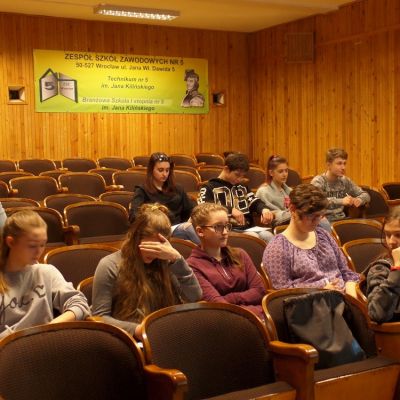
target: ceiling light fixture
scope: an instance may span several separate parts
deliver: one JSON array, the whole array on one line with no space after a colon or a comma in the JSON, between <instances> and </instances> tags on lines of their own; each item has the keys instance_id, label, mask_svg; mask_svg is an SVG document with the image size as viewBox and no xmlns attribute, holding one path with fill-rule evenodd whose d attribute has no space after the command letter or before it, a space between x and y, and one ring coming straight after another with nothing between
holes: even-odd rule
<instances>
[{"instance_id":1,"label":"ceiling light fixture","mask_svg":"<svg viewBox=\"0 0 400 400\"><path fill-rule=\"evenodd\" d=\"M169 21L176 18L181 14L177 11L165 10L154 9L138 8L119 6L115 6L103 4L99 4L98 6L94 7L94 13L109 16L125 17L142 19L161 20Z\"/></svg>"}]
</instances>

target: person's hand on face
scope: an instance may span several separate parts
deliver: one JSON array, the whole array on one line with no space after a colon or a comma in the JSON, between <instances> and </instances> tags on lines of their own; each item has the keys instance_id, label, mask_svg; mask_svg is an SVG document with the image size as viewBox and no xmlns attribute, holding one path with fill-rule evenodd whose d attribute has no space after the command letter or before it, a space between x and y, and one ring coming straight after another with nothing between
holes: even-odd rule
<instances>
[{"instance_id":1,"label":"person's hand on face","mask_svg":"<svg viewBox=\"0 0 400 400\"><path fill-rule=\"evenodd\" d=\"M149 263L155 259L166 260L172 262L176 261L180 257L180 253L175 249L172 246L166 238L162 235L158 234L159 241L143 241L139 244L139 248L144 262Z\"/></svg>"},{"instance_id":2,"label":"person's hand on face","mask_svg":"<svg viewBox=\"0 0 400 400\"><path fill-rule=\"evenodd\" d=\"M232 211L232 216L236 221L239 225L244 225L245 223L245 218L243 213L239 210L235 208L233 208Z\"/></svg>"}]
</instances>

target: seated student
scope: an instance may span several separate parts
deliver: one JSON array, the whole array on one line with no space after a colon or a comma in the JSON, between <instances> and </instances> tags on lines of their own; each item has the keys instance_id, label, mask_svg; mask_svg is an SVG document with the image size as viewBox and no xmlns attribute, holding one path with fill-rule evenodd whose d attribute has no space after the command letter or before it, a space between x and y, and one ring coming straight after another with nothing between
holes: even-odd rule
<instances>
[{"instance_id":1,"label":"seated student","mask_svg":"<svg viewBox=\"0 0 400 400\"><path fill-rule=\"evenodd\" d=\"M263 266L268 272L273 288L277 289L301 287L309 287L333 289L343 291L355 296L355 284L359 279L359 275L349 269L345 258L332 236L318 225L325 212L329 202L321 190L310 184L301 184L294 188L289 195L291 203L289 208L291 215L289 226L280 234L276 235L266 248L263 257Z\"/></svg>"},{"instance_id":2,"label":"seated student","mask_svg":"<svg viewBox=\"0 0 400 400\"><path fill-rule=\"evenodd\" d=\"M368 301L368 312L371 319L379 323L390 321L400 321L400 205L392 209L384 222L384 232L387 252L370 264L364 273L367 278L367 284L366 293Z\"/></svg>"},{"instance_id":3,"label":"seated student","mask_svg":"<svg viewBox=\"0 0 400 400\"><path fill-rule=\"evenodd\" d=\"M218 178L211 179L204 185L200 189L198 204L210 202L222 205L227 208L230 217L230 221L233 225L233 230L257 236L268 242L272 239L273 234L264 228L256 232L249 232L248 229L255 226L251 213L255 212L261 216L261 222L264 224L270 224L274 217L263 201L256 197L242 182L249 168L249 162L246 155L239 153L231 153L226 158L224 167Z\"/></svg>"},{"instance_id":4,"label":"seated student","mask_svg":"<svg viewBox=\"0 0 400 400\"><path fill-rule=\"evenodd\" d=\"M326 216L329 221L334 221L346 218L344 211L344 206L352 206L357 208L364 205L370 201L370 197L368 193L364 191L347 177L345 175L346 166L348 155L346 151L342 149L333 148L328 150L326 157L327 169L325 173L316 176L312 179L311 183L322 190L326 195L329 201L329 206L327 210Z\"/></svg>"},{"instance_id":5,"label":"seated student","mask_svg":"<svg viewBox=\"0 0 400 400\"><path fill-rule=\"evenodd\" d=\"M192 213L192 221L197 233L200 237L201 245L193 250L187 261L195 273L203 291L203 300L214 302L219 302L236 304L248 309L256 314L260 319L264 319L261 303L262 299L265 294L265 287L249 255L242 249L227 246L228 234L231 228L226 207L212 203L204 203L195 207Z\"/></svg>"},{"instance_id":6,"label":"seated student","mask_svg":"<svg viewBox=\"0 0 400 400\"><path fill-rule=\"evenodd\" d=\"M172 236L193 241L197 244L199 243L198 238L190 222L187 222L190 216L192 210L196 204L187 195L181 186L175 184L174 179L174 165L165 153L156 152L151 155L148 163L146 179L144 185L139 185L135 187L134 194L130 207L130 211L129 218L132 223L135 220L138 210L142 204L151 203L157 203L165 205L168 209L173 232Z\"/></svg>"},{"instance_id":7,"label":"seated student","mask_svg":"<svg viewBox=\"0 0 400 400\"><path fill-rule=\"evenodd\" d=\"M61 273L52 265L37 263L47 243L47 225L37 213L29 210L22 210L12 214L6 221L1 237L0 260L0 289L1 297L0 320L0 339L15 331L41 324L71 321L84 319L91 314L85 296L80 292L74 289L71 283L66 282ZM57 310L60 314L56 318L53 314L53 310Z\"/></svg>"},{"instance_id":8,"label":"seated student","mask_svg":"<svg viewBox=\"0 0 400 400\"><path fill-rule=\"evenodd\" d=\"M106 322L124 329L131 334L140 339L141 328L140 324L144 317L152 312L165 307L181 303L185 301L194 302L201 298L201 289L194 274L178 251L173 248L168 240L171 234L171 227L168 215L168 209L162 205L145 204L138 211L134 222L128 232L127 237L120 250L103 258L99 263L94 275L92 309L93 315L101 316Z\"/></svg>"},{"instance_id":9,"label":"seated student","mask_svg":"<svg viewBox=\"0 0 400 400\"><path fill-rule=\"evenodd\" d=\"M288 175L288 163L286 159L278 155L271 155L267 161L266 176L266 183L260 186L256 193L256 197L260 198L268 207L274 215L274 219L273 222L274 226L289 224L291 214L289 210L290 200L289 195L292 190L286 183ZM329 222L326 218L322 218L319 225L331 233L331 227Z\"/></svg>"}]
</instances>

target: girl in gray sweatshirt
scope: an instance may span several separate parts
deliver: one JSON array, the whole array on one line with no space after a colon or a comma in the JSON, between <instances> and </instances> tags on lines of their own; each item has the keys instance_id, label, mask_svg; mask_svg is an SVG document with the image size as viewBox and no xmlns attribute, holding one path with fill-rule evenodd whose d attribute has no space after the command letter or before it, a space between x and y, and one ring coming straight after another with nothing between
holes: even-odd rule
<instances>
[{"instance_id":1,"label":"girl in gray sweatshirt","mask_svg":"<svg viewBox=\"0 0 400 400\"><path fill-rule=\"evenodd\" d=\"M30 210L22 210L11 215L6 221L1 235L0 266L0 339L13 332L21 329L41 324L70 321L84 319L90 314L88 303L84 295L73 287L71 283L66 282L60 272L52 265L37 263L47 242L47 226L38 214ZM55 317L54 312L59 315Z\"/></svg>"}]
</instances>

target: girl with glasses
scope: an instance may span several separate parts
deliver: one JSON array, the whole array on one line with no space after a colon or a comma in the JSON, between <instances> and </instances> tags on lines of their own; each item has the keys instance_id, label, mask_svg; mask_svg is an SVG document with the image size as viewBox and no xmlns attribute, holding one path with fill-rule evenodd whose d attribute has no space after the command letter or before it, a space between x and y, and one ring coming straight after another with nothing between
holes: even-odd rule
<instances>
[{"instance_id":1,"label":"girl with glasses","mask_svg":"<svg viewBox=\"0 0 400 400\"><path fill-rule=\"evenodd\" d=\"M263 265L269 276L274 289L305 287L335 289L355 296L355 285L359 278L358 274L350 270L345 257L330 233L318 226L325 213L328 203L326 196L321 190L310 184L302 184L295 187L290 194L290 204L289 209L291 217L288 227L280 234L276 235L266 248L263 257Z\"/></svg>"},{"instance_id":2,"label":"girl with glasses","mask_svg":"<svg viewBox=\"0 0 400 400\"><path fill-rule=\"evenodd\" d=\"M370 264L364 273L367 278L367 284L366 293L368 301L368 311L371 319L379 323L391 321L400 321L400 207L398 206L393 208L385 219L383 229L385 241L386 251L379 259Z\"/></svg>"},{"instance_id":3,"label":"girl with glasses","mask_svg":"<svg viewBox=\"0 0 400 400\"><path fill-rule=\"evenodd\" d=\"M206 301L236 304L244 307L255 313L260 319L264 319L261 303L262 299L266 292L262 280L249 256L244 250L227 246L228 234L232 227L229 221L227 209L220 205L213 203L202 203L194 208L191 218L201 243L199 247L192 250L191 256L186 260L192 268L199 282L203 292L202 299Z\"/></svg>"},{"instance_id":4,"label":"girl with glasses","mask_svg":"<svg viewBox=\"0 0 400 400\"><path fill-rule=\"evenodd\" d=\"M133 200L130 204L130 221L134 222L139 209L144 204L153 203L157 203L165 205L169 211L168 215L172 226L172 236L173 236L199 243L198 238L189 220L191 212L195 205L195 202L189 198L181 186L175 184L174 177L174 165L165 153L156 152L151 155L148 164L146 178L144 185L135 186Z\"/></svg>"},{"instance_id":5,"label":"girl with glasses","mask_svg":"<svg viewBox=\"0 0 400 400\"><path fill-rule=\"evenodd\" d=\"M179 252L172 247L168 240L171 233L171 226L168 216L168 210L165 206L146 204L139 209L135 219L120 250L103 258L97 266L94 277L92 311L94 315L100 316L108 323L118 326L139 339L141 332L141 322L145 316L159 309L184 302L195 302L201 298L201 289L195 276Z\"/></svg>"}]
</instances>

